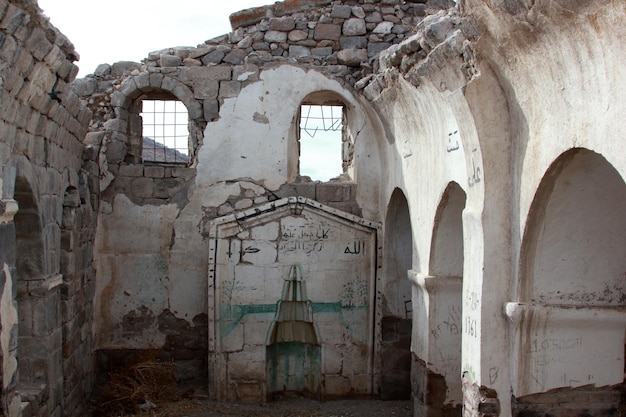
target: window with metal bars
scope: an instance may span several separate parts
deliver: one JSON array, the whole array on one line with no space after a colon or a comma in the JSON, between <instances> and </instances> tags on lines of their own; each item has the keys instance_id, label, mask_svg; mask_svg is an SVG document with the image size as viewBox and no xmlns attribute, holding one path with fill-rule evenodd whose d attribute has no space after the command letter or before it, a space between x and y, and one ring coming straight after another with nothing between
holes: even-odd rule
<instances>
[{"instance_id":1,"label":"window with metal bars","mask_svg":"<svg viewBox=\"0 0 626 417\"><path fill-rule=\"evenodd\" d=\"M299 170L300 176L308 176L313 180L327 181L343 173L343 128L344 106L340 105L327 105L303 104L300 108L300 149Z\"/></svg>"},{"instance_id":2,"label":"window with metal bars","mask_svg":"<svg viewBox=\"0 0 626 417\"><path fill-rule=\"evenodd\" d=\"M182 164L189 164L189 117L187 109L182 102L174 100L155 100L143 99L142 104L142 110L140 115L142 119L143 135L142 160L146 162Z\"/></svg>"}]
</instances>

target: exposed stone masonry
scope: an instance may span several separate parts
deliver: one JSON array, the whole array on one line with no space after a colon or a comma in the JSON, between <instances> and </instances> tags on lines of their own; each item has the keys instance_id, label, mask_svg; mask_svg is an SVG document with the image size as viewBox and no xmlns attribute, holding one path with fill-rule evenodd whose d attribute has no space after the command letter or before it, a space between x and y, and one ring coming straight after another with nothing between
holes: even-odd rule
<instances>
[{"instance_id":1,"label":"exposed stone masonry","mask_svg":"<svg viewBox=\"0 0 626 417\"><path fill-rule=\"evenodd\" d=\"M15 298L12 303L2 302L2 334L10 334L11 343L2 350L4 377L0 414L14 416L21 408L24 416L77 416L83 412L92 389L93 361L93 342L91 336L93 317L92 307L94 292L93 245L96 224L95 215L99 206L98 182L90 181L86 172L82 171L83 142L92 114L70 87L78 71L74 62L79 58L71 42L52 25L33 1L15 1L1 0L0 5L0 87L0 161L3 185L2 200L5 209L17 202L18 209L12 229L3 229L3 253L13 254L14 259L4 258L4 266L16 263L16 268L5 268L3 291L13 291Z\"/></svg>"},{"instance_id":2,"label":"exposed stone masonry","mask_svg":"<svg viewBox=\"0 0 626 417\"><path fill-rule=\"evenodd\" d=\"M33 0L0 0L0 415L12 417L83 416L96 383L115 366L148 358L171 361L182 380L217 399L267 401L267 394L291 388L332 396L371 395L386 398L413 396L413 415L432 414L459 417L616 415L625 409L623 376L625 315L618 301L623 287L626 192L623 179L626 160L617 139L624 136L624 51L616 46L626 39L623 2L549 0L523 1L441 0L289 0L232 14L233 32L192 47L173 47L150 53L144 61L103 64L83 80L75 80L77 54L69 40L53 27ZM324 356L311 355L309 376L323 375L323 384L304 385L288 365L300 351L268 351L268 337L290 266L301 266ZM343 104L343 173L327 183L299 176L299 104ZM142 99L180 100L190 113L189 165L143 162Z\"/></svg>"}]
</instances>

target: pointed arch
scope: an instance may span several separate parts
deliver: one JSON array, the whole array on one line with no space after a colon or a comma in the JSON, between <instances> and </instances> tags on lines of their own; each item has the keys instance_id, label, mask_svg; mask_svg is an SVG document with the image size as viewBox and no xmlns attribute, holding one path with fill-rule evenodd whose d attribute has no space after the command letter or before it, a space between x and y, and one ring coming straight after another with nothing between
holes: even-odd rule
<instances>
[{"instance_id":1,"label":"pointed arch","mask_svg":"<svg viewBox=\"0 0 626 417\"><path fill-rule=\"evenodd\" d=\"M583 386L587 386L595 395L589 398L601 398L598 393L614 399L591 405L613 410L619 407L620 398L611 396L623 381L624 355L624 328L626 321L623 306L626 299L626 283L624 279L626 268L626 185L619 173L602 155L584 148L575 148L562 153L547 169L532 202L521 245L517 302L507 303L505 310L511 324L514 413L521 410L532 410L532 403L542 402L549 404L555 400L549 394L539 399L548 390L561 389L557 407L567 409L571 403L577 403Z\"/></svg>"},{"instance_id":2,"label":"pointed arch","mask_svg":"<svg viewBox=\"0 0 626 417\"><path fill-rule=\"evenodd\" d=\"M462 212L465 207L466 195L462 188L455 182L450 182L445 190L438 206L435 218L431 245L430 264L430 275L437 276L463 276L463 235Z\"/></svg>"},{"instance_id":3,"label":"pointed arch","mask_svg":"<svg viewBox=\"0 0 626 417\"><path fill-rule=\"evenodd\" d=\"M621 305L626 297L626 283L624 279L626 266L626 217L626 184L614 167L601 155L586 149L576 148L566 152L554 161L544 176L532 203L521 247L520 284L520 300L563 305Z\"/></svg>"},{"instance_id":4,"label":"pointed arch","mask_svg":"<svg viewBox=\"0 0 626 417\"><path fill-rule=\"evenodd\" d=\"M404 194L400 189L396 188L392 194L387 209L385 224L382 289L382 337L381 360L381 399L409 399L411 391L410 378L410 370L411 356L410 352L412 323L411 284L407 276L407 271L411 269L413 262L413 236L408 202Z\"/></svg>"},{"instance_id":5,"label":"pointed arch","mask_svg":"<svg viewBox=\"0 0 626 417\"><path fill-rule=\"evenodd\" d=\"M44 267L44 260L43 231L41 223L38 204L32 189L28 181L23 177L17 177L15 184L14 198L17 202L19 208L14 218L16 233L16 239L17 253L16 264L18 279L22 281L37 280L44 279L45 274Z\"/></svg>"}]
</instances>

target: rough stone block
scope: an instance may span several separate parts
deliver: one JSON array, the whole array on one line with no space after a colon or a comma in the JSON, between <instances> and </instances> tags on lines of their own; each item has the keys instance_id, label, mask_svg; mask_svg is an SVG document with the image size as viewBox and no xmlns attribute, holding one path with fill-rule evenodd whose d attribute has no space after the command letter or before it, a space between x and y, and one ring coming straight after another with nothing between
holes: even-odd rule
<instances>
[{"instance_id":1,"label":"rough stone block","mask_svg":"<svg viewBox=\"0 0 626 417\"><path fill-rule=\"evenodd\" d=\"M319 48L313 48L311 51L311 55L319 57L328 57L333 54L333 50L332 47L321 47Z\"/></svg>"},{"instance_id":2,"label":"rough stone block","mask_svg":"<svg viewBox=\"0 0 626 417\"><path fill-rule=\"evenodd\" d=\"M355 36L366 35L367 31L364 19L352 18L347 20L343 23L342 32L344 36Z\"/></svg>"},{"instance_id":3,"label":"rough stone block","mask_svg":"<svg viewBox=\"0 0 626 417\"><path fill-rule=\"evenodd\" d=\"M251 64L245 64L247 65L237 66L233 68L233 75L232 73L233 80L244 82L245 81L259 81L259 66Z\"/></svg>"},{"instance_id":4,"label":"rough stone block","mask_svg":"<svg viewBox=\"0 0 626 417\"><path fill-rule=\"evenodd\" d=\"M239 49L234 49L223 58L223 61L227 63L235 65L242 65L247 54L245 50Z\"/></svg>"},{"instance_id":5,"label":"rough stone block","mask_svg":"<svg viewBox=\"0 0 626 417\"><path fill-rule=\"evenodd\" d=\"M287 41L287 36L288 36L286 32L276 31L267 31L264 38L265 42L272 43L283 43Z\"/></svg>"},{"instance_id":6,"label":"rough stone block","mask_svg":"<svg viewBox=\"0 0 626 417\"><path fill-rule=\"evenodd\" d=\"M237 81L220 81L220 88L219 93L220 97L225 98L236 97L241 90L241 82Z\"/></svg>"},{"instance_id":7,"label":"rough stone block","mask_svg":"<svg viewBox=\"0 0 626 417\"><path fill-rule=\"evenodd\" d=\"M148 177L149 178L164 178L165 174L165 168L162 166L145 166L144 169L144 176Z\"/></svg>"},{"instance_id":8,"label":"rough stone block","mask_svg":"<svg viewBox=\"0 0 626 417\"><path fill-rule=\"evenodd\" d=\"M369 14L364 18L367 24L368 23L378 23L382 21L383 21L382 15L377 11L374 12Z\"/></svg>"},{"instance_id":9,"label":"rough stone block","mask_svg":"<svg viewBox=\"0 0 626 417\"><path fill-rule=\"evenodd\" d=\"M143 176L143 169L144 169L143 165L137 164L133 164L131 165L120 165L119 174L120 176L133 177L139 177Z\"/></svg>"},{"instance_id":10,"label":"rough stone block","mask_svg":"<svg viewBox=\"0 0 626 417\"><path fill-rule=\"evenodd\" d=\"M388 48L392 45L391 44L386 42L381 42L377 43L371 43L369 44L367 49L367 53L370 58L376 57L379 53Z\"/></svg>"},{"instance_id":11,"label":"rough stone block","mask_svg":"<svg viewBox=\"0 0 626 417\"><path fill-rule=\"evenodd\" d=\"M117 141L115 141L108 144L106 151L107 160L111 163L118 163L124 160L125 157L128 150L127 145Z\"/></svg>"},{"instance_id":12,"label":"rough stone block","mask_svg":"<svg viewBox=\"0 0 626 417\"><path fill-rule=\"evenodd\" d=\"M381 34L383 35L390 34L392 30L394 27L394 23L389 21L385 21L379 23L372 32L376 34Z\"/></svg>"},{"instance_id":13,"label":"rough stone block","mask_svg":"<svg viewBox=\"0 0 626 417\"><path fill-rule=\"evenodd\" d=\"M292 30L295 28L295 21L293 17L281 17L279 18L271 18L269 21L269 27L271 31L284 31L284 32Z\"/></svg>"},{"instance_id":14,"label":"rough stone block","mask_svg":"<svg viewBox=\"0 0 626 417\"><path fill-rule=\"evenodd\" d=\"M2 20L0 20L0 29L2 29L8 33L13 34L22 24L27 17L26 13L17 7L12 4L8 4L8 8L6 11Z\"/></svg>"},{"instance_id":15,"label":"rough stone block","mask_svg":"<svg viewBox=\"0 0 626 417\"><path fill-rule=\"evenodd\" d=\"M344 36L340 38L340 49L363 49L367 47L368 42L366 36Z\"/></svg>"},{"instance_id":16,"label":"rough stone block","mask_svg":"<svg viewBox=\"0 0 626 417\"><path fill-rule=\"evenodd\" d=\"M348 185L340 184L328 183L330 184L318 184L316 188L316 200L323 202L343 202L349 200L350 196L350 188Z\"/></svg>"},{"instance_id":17,"label":"rough stone block","mask_svg":"<svg viewBox=\"0 0 626 417\"><path fill-rule=\"evenodd\" d=\"M292 58L300 58L308 56L312 55L311 54L311 49L303 46L295 45L291 45L289 48L289 57Z\"/></svg>"},{"instance_id":18,"label":"rough stone block","mask_svg":"<svg viewBox=\"0 0 626 417\"><path fill-rule=\"evenodd\" d=\"M337 52L337 57L339 64L346 65L352 67L356 67L360 66L362 62L366 62L368 59L368 52L364 49L345 49Z\"/></svg>"},{"instance_id":19,"label":"rough stone block","mask_svg":"<svg viewBox=\"0 0 626 417\"><path fill-rule=\"evenodd\" d=\"M53 45L48 41L43 30L39 28L35 28L32 33L25 45L26 47L33 55L37 60L42 61L45 57L52 49Z\"/></svg>"},{"instance_id":20,"label":"rough stone block","mask_svg":"<svg viewBox=\"0 0 626 417\"><path fill-rule=\"evenodd\" d=\"M308 32L304 30L297 30L297 29L288 33L288 40L292 42L297 42L305 40L308 38Z\"/></svg>"},{"instance_id":21,"label":"rough stone block","mask_svg":"<svg viewBox=\"0 0 626 417\"><path fill-rule=\"evenodd\" d=\"M334 18L338 18L347 19L351 17L352 13L352 7L348 5L334 5L332 9L330 17Z\"/></svg>"},{"instance_id":22,"label":"rough stone block","mask_svg":"<svg viewBox=\"0 0 626 417\"><path fill-rule=\"evenodd\" d=\"M204 117L207 122L216 121L219 117L219 103L217 99L205 99L203 101Z\"/></svg>"},{"instance_id":23,"label":"rough stone block","mask_svg":"<svg viewBox=\"0 0 626 417\"><path fill-rule=\"evenodd\" d=\"M315 40L333 40L338 41L341 35L341 26L332 24L318 24L315 26L314 37Z\"/></svg>"},{"instance_id":24,"label":"rough stone block","mask_svg":"<svg viewBox=\"0 0 626 417\"><path fill-rule=\"evenodd\" d=\"M226 55L225 51L219 50L214 50L203 57L201 61L202 61L203 65L220 64L223 60Z\"/></svg>"},{"instance_id":25,"label":"rough stone block","mask_svg":"<svg viewBox=\"0 0 626 417\"><path fill-rule=\"evenodd\" d=\"M153 73L155 74L150 74L149 79L149 83L150 87L157 89L161 88L164 77L164 75L163 74Z\"/></svg>"},{"instance_id":26,"label":"rough stone block","mask_svg":"<svg viewBox=\"0 0 626 417\"><path fill-rule=\"evenodd\" d=\"M154 184L152 178L136 178L132 183L132 193L139 197L148 198L152 196Z\"/></svg>"},{"instance_id":27,"label":"rough stone block","mask_svg":"<svg viewBox=\"0 0 626 417\"><path fill-rule=\"evenodd\" d=\"M181 178L185 180L189 180L195 176L196 174L196 169L194 168L172 168L171 171L171 176L174 178Z\"/></svg>"}]
</instances>

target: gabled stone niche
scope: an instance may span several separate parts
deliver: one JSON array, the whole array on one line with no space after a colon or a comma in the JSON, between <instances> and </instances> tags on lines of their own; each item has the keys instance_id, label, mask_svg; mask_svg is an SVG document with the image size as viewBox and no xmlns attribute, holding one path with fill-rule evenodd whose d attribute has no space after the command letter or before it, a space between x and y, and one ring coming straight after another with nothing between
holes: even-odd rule
<instances>
[{"instance_id":1,"label":"gabled stone niche","mask_svg":"<svg viewBox=\"0 0 626 417\"><path fill-rule=\"evenodd\" d=\"M215 219L210 222L210 246L208 296L209 334L209 391L211 398L222 401L264 402L287 391L312 396L320 399L374 394L378 392L379 379L380 321L375 313L380 311L375 295L381 262L379 242L381 225L301 197L288 197L257 207ZM282 339L283 344L277 348L272 329L289 315L279 309L298 303L302 304L303 320L313 336L299 340L297 334Z\"/></svg>"}]
</instances>

